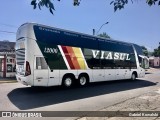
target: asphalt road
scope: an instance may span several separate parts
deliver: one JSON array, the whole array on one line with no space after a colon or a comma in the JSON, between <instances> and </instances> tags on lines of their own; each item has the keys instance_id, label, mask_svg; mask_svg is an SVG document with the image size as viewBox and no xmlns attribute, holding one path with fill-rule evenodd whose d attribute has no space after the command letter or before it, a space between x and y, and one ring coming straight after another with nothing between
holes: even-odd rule
<instances>
[{"instance_id":1,"label":"asphalt road","mask_svg":"<svg viewBox=\"0 0 160 120\"><path fill-rule=\"evenodd\" d=\"M117 81L105 82L91 84L86 87L78 87L69 89L65 89L61 87L38 88L34 89L36 88L27 87L19 83L6 83L0 84L0 111L23 111L21 110L28 111L97 111L116 104L138 96L153 90L158 87L159 87L160 75L160 70L152 70L148 72L147 71L146 77L141 79L138 79L134 81L128 80L121 80ZM74 119L78 118L78 116L76 117L71 117L55 118L58 119Z\"/></svg>"}]
</instances>

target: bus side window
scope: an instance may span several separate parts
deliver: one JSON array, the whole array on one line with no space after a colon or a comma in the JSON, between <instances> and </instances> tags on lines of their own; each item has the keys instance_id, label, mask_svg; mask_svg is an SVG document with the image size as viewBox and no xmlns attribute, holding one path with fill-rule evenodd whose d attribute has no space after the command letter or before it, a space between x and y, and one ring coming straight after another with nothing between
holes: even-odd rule
<instances>
[{"instance_id":1,"label":"bus side window","mask_svg":"<svg viewBox=\"0 0 160 120\"><path fill-rule=\"evenodd\" d=\"M48 69L48 66L44 57L36 57L36 69Z\"/></svg>"}]
</instances>

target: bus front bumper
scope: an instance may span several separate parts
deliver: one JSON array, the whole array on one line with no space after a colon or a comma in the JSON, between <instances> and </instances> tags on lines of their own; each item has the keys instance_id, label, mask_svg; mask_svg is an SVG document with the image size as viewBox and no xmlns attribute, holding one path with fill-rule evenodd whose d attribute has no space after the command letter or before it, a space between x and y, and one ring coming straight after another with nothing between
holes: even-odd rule
<instances>
[{"instance_id":1,"label":"bus front bumper","mask_svg":"<svg viewBox=\"0 0 160 120\"><path fill-rule=\"evenodd\" d=\"M22 83L23 85L27 85L28 86L27 80L26 77L19 75L16 74L16 78L18 82Z\"/></svg>"}]
</instances>

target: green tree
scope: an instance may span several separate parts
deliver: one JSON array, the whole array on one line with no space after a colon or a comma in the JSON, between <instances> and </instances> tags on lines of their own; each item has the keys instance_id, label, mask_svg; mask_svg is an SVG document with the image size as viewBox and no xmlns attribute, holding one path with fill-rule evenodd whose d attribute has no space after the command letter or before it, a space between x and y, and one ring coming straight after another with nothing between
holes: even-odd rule
<instances>
[{"instance_id":1,"label":"green tree","mask_svg":"<svg viewBox=\"0 0 160 120\"><path fill-rule=\"evenodd\" d=\"M148 57L149 53L146 47L145 46L141 46L143 52L146 57L147 55Z\"/></svg>"},{"instance_id":2,"label":"green tree","mask_svg":"<svg viewBox=\"0 0 160 120\"><path fill-rule=\"evenodd\" d=\"M41 11L41 7L47 7L49 9L50 13L54 14L53 13L53 10L55 10L54 6L53 1L49 0L31 0L31 5L33 5L33 8L36 9L37 7L38 6ZM129 1L133 3L133 0L111 0L110 5L113 5L114 9L114 11L121 10L123 7L124 9L124 6L128 4ZM160 5L160 0L146 0L146 2L149 6L156 5L156 4ZM81 1L82 0L73 0L73 5L75 6L79 6ZM59 1L61 0L56 0Z\"/></svg>"},{"instance_id":3,"label":"green tree","mask_svg":"<svg viewBox=\"0 0 160 120\"><path fill-rule=\"evenodd\" d=\"M103 32L103 33L96 36L107 38L111 38L106 32Z\"/></svg>"},{"instance_id":4,"label":"green tree","mask_svg":"<svg viewBox=\"0 0 160 120\"><path fill-rule=\"evenodd\" d=\"M111 3L109 4L114 6L114 11L117 11L119 9L120 11L123 7L124 9L124 6L128 4L129 1L131 1L133 4L133 0L113 0L114 1L109 2ZM146 0L146 2L149 6L156 5L156 4L160 5L160 0Z\"/></svg>"},{"instance_id":5,"label":"green tree","mask_svg":"<svg viewBox=\"0 0 160 120\"><path fill-rule=\"evenodd\" d=\"M153 55L156 57L160 57L160 42L158 48L154 49Z\"/></svg>"},{"instance_id":6,"label":"green tree","mask_svg":"<svg viewBox=\"0 0 160 120\"><path fill-rule=\"evenodd\" d=\"M41 7L45 7L49 9L50 13L54 14L53 13L53 10L55 10L54 6L53 1L51 3L51 0L32 0L31 3L32 6L33 4L33 9L36 9L37 7L38 6L41 11ZM81 0L73 0L73 5L75 6L79 6ZM56 0L59 1L61 0Z\"/></svg>"}]
</instances>

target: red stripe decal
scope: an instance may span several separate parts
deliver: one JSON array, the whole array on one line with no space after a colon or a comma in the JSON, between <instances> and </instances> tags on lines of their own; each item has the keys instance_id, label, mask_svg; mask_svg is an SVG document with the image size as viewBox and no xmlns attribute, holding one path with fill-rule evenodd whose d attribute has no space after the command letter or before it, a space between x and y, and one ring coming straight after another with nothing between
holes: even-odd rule
<instances>
[{"instance_id":1,"label":"red stripe decal","mask_svg":"<svg viewBox=\"0 0 160 120\"><path fill-rule=\"evenodd\" d=\"M70 56L67 50L66 46L61 46L67 60L71 69L75 69L74 65L73 64Z\"/></svg>"}]
</instances>

